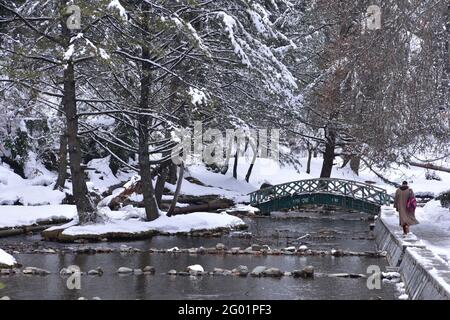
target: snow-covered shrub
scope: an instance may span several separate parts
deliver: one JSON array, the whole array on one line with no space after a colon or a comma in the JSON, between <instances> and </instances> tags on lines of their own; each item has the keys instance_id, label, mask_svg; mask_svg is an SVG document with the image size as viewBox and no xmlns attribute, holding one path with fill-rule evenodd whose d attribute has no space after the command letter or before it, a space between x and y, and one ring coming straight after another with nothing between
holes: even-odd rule
<instances>
[{"instance_id":1,"label":"snow-covered shrub","mask_svg":"<svg viewBox=\"0 0 450 320\"><path fill-rule=\"evenodd\" d=\"M29 147L28 138L27 133L23 131L18 129L15 134L8 137L4 140L3 147L4 150L2 155L2 160L12 167L15 173L19 174L20 176L24 177L24 166L27 159Z\"/></svg>"},{"instance_id":2,"label":"snow-covered shrub","mask_svg":"<svg viewBox=\"0 0 450 320\"><path fill-rule=\"evenodd\" d=\"M448 208L442 207L440 201L435 200L431 200L422 208L424 209L417 212L419 222L436 224L443 228L450 230L450 212Z\"/></svg>"},{"instance_id":3,"label":"snow-covered shrub","mask_svg":"<svg viewBox=\"0 0 450 320\"><path fill-rule=\"evenodd\" d=\"M440 181L442 180L437 174L435 171L427 171L425 174L426 181L427 180L435 180Z\"/></svg>"},{"instance_id":4,"label":"snow-covered shrub","mask_svg":"<svg viewBox=\"0 0 450 320\"><path fill-rule=\"evenodd\" d=\"M443 192L439 195L437 199L441 201L441 204L443 207L450 208L450 190Z\"/></svg>"}]
</instances>

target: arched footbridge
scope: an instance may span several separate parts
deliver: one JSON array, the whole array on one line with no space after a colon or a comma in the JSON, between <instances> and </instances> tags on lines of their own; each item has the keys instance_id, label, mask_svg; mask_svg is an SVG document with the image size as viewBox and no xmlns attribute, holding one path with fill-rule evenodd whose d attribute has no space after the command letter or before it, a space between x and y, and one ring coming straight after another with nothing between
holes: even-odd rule
<instances>
[{"instance_id":1,"label":"arched footbridge","mask_svg":"<svg viewBox=\"0 0 450 320\"><path fill-rule=\"evenodd\" d=\"M341 179L327 178L321 178L319 179L314 179L295 181L261 189L250 194L250 199L251 205L259 208L262 213L268 213L279 210L284 209L298 208L305 205L326 205L338 207L348 210L353 210L373 214L379 214L381 205L389 205L394 200L384 189L368 184L360 182Z\"/></svg>"}]
</instances>

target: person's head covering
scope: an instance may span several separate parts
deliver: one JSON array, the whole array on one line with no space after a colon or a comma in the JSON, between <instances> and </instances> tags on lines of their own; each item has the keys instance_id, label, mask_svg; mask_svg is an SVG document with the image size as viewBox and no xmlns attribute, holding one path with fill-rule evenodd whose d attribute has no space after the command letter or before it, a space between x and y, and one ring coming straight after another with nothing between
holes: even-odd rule
<instances>
[{"instance_id":1,"label":"person's head covering","mask_svg":"<svg viewBox=\"0 0 450 320\"><path fill-rule=\"evenodd\" d=\"M403 191L409 189L408 184L408 182L407 181L403 181L401 186L399 187L401 191L402 189Z\"/></svg>"}]
</instances>

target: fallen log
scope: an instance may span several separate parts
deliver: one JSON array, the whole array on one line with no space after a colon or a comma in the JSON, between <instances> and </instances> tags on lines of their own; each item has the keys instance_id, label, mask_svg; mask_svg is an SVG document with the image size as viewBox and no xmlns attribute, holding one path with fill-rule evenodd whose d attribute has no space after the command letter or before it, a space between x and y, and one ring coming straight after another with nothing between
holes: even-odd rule
<instances>
[{"instance_id":1,"label":"fallen log","mask_svg":"<svg viewBox=\"0 0 450 320\"><path fill-rule=\"evenodd\" d=\"M121 204L127 200L133 193L142 194L142 184L140 180L136 180L138 181L131 181L127 183L123 186L124 190L117 195L111 199L108 205L111 210L116 210L121 207Z\"/></svg>"},{"instance_id":2,"label":"fallen log","mask_svg":"<svg viewBox=\"0 0 450 320\"><path fill-rule=\"evenodd\" d=\"M187 195L180 195L177 202L179 203L183 203L193 205L199 205L207 203L213 201L221 199L219 195L203 195L199 196Z\"/></svg>"},{"instance_id":3,"label":"fallen log","mask_svg":"<svg viewBox=\"0 0 450 320\"><path fill-rule=\"evenodd\" d=\"M429 163L421 163L409 161L407 163L412 166L428 169L433 170L445 172L450 173L450 168L448 168L431 164Z\"/></svg>"},{"instance_id":4,"label":"fallen log","mask_svg":"<svg viewBox=\"0 0 450 320\"><path fill-rule=\"evenodd\" d=\"M59 220L51 221L44 221L38 224L39 225L24 226L12 228L4 228L0 230L0 238L5 237L13 236L30 233L31 232L38 232L42 231L59 224L63 224L68 222L71 220L67 219L57 219Z\"/></svg>"},{"instance_id":5,"label":"fallen log","mask_svg":"<svg viewBox=\"0 0 450 320\"><path fill-rule=\"evenodd\" d=\"M225 209L230 207L234 205L234 203L231 199L222 199L214 200L207 203L206 204L192 205L185 207L176 207L173 212L173 215L184 214L186 214L196 212L205 212L214 211L220 209Z\"/></svg>"}]
</instances>

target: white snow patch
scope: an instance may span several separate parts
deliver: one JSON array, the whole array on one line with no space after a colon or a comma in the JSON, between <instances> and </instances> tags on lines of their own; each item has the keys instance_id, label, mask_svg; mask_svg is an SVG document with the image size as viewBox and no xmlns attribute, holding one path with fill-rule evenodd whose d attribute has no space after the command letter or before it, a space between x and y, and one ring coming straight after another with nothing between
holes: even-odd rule
<instances>
[{"instance_id":1,"label":"white snow patch","mask_svg":"<svg viewBox=\"0 0 450 320\"><path fill-rule=\"evenodd\" d=\"M450 230L450 212L449 208L442 207L440 201L436 200L431 200L422 208L418 208L417 213L417 218L421 220L421 221L425 221L437 224L440 228L444 228Z\"/></svg>"},{"instance_id":2,"label":"white snow patch","mask_svg":"<svg viewBox=\"0 0 450 320\"><path fill-rule=\"evenodd\" d=\"M124 7L120 4L119 0L113 0L108 4L107 8L110 9L115 9L119 11L119 14L121 18L125 21L129 20L128 19L126 11Z\"/></svg>"},{"instance_id":3,"label":"white snow patch","mask_svg":"<svg viewBox=\"0 0 450 320\"><path fill-rule=\"evenodd\" d=\"M11 255L7 253L3 250L0 247L0 265L7 266L11 266L11 267L17 264L17 262L15 258Z\"/></svg>"},{"instance_id":4,"label":"white snow patch","mask_svg":"<svg viewBox=\"0 0 450 320\"><path fill-rule=\"evenodd\" d=\"M32 176L32 179L24 179L15 173L4 164L0 163L0 205L12 205L18 203L25 205L39 205L60 204L65 197L65 193L58 190L53 190L51 186L42 186L54 181L54 179L46 170L43 174L31 173L27 163L25 167L26 172ZM34 169L44 170L45 168L38 166Z\"/></svg>"},{"instance_id":5,"label":"white snow patch","mask_svg":"<svg viewBox=\"0 0 450 320\"><path fill-rule=\"evenodd\" d=\"M385 278L400 278L400 273L396 272L382 272L382 276Z\"/></svg>"},{"instance_id":6,"label":"white snow patch","mask_svg":"<svg viewBox=\"0 0 450 320\"><path fill-rule=\"evenodd\" d=\"M99 235L107 233L136 233L147 232L153 230L172 234L180 232L189 232L195 230L226 228L231 228L240 226L245 224L241 219L224 213L219 214L204 212L198 212L182 215L177 215L170 217L162 215L156 220L149 222L143 221L140 219L128 219L122 215L124 211L111 211L105 210L105 215L112 219L103 223L91 224L79 226L74 226L64 229L63 234L75 236L78 235ZM134 209L138 211L137 216L142 216L143 212L142 208L136 208L128 207L128 213ZM118 216L111 216L111 214L118 214Z\"/></svg>"},{"instance_id":7,"label":"white snow patch","mask_svg":"<svg viewBox=\"0 0 450 320\"><path fill-rule=\"evenodd\" d=\"M403 300L408 300L409 298L410 297L406 294L405 285L403 282L400 282L396 284L396 290L400 293L400 297L399 295L398 299Z\"/></svg>"},{"instance_id":8,"label":"white snow patch","mask_svg":"<svg viewBox=\"0 0 450 320\"><path fill-rule=\"evenodd\" d=\"M190 87L188 92L191 97L191 103L194 105L200 105L207 104L207 99L206 94L202 91L196 88Z\"/></svg>"},{"instance_id":9,"label":"white snow patch","mask_svg":"<svg viewBox=\"0 0 450 320\"><path fill-rule=\"evenodd\" d=\"M77 210L75 205L53 205L31 206L16 206L4 205L0 207L0 228L7 228L25 226L33 225L43 221L66 219L68 220L77 217Z\"/></svg>"},{"instance_id":10,"label":"white snow patch","mask_svg":"<svg viewBox=\"0 0 450 320\"><path fill-rule=\"evenodd\" d=\"M109 166L110 158L112 156L106 156L108 157L98 159L94 159L90 161L87 165L90 169L91 168L95 170L89 170L88 173L89 180L88 185L90 189L95 190L101 193L107 191L110 186L116 185L121 182L112 172Z\"/></svg>"},{"instance_id":11,"label":"white snow patch","mask_svg":"<svg viewBox=\"0 0 450 320\"><path fill-rule=\"evenodd\" d=\"M68 48L64 54L63 59L63 60L67 61L71 59L74 53L75 48L74 45L74 44L70 44Z\"/></svg>"},{"instance_id":12,"label":"white snow patch","mask_svg":"<svg viewBox=\"0 0 450 320\"><path fill-rule=\"evenodd\" d=\"M191 265L187 267L188 272L189 271L200 272L204 272L204 268L200 265L198 264L194 264L196 265Z\"/></svg>"},{"instance_id":13,"label":"white snow patch","mask_svg":"<svg viewBox=\"0 0 450 320\"><path fill-rule=\"evenodd\" d=\"M217 17L221 17L225 26L225 30L228 34L229 38L234 49L235 54L237 54L241 59L243 64L249 66L251 65L250 61L248 57L242 47L239 43L239 38L238 40L235 36L234 30L237 26L236 20L231 16L224 12L219 12Z\"/></svg>"},{"instance_id":14,"label":"white snow patch","mask_svg":"<svg viewBox=\"0 0 450 320\"><path fill-rule=\"evenodd\" d=\"M410 297L406 294L402 294L397 298L400 300L408 300L409 298Z\"/></svg>"},{"instance_id":15,"label":"white snow patch","mask_svg":"<svg viewBox=\"0 0 450 320\"><path fill-rule=\"evenodd\" d=\"M410 33L410 38L411 36L409 45L410 47L410 51L412 55L416 55L420 53L422 51L423 41L423 40L414 34Z\"/></svg>"},{"instance_id":16,"label":"white snow patch","mask_svg":"<svg viewBox=\"0 0 450 320\"><path fill-rule=\"evenodd\" d=\"M110 59L110 55L102 48L100 48L99 51L99 53L102 59L108 60Z\"/></svg>"},{"instance_id":17,"label":"white snow patch","mask_svg":"<svg viewBox=\"0 0 450 320\"><path fill-rule=\"evenodd\" d=\"M143 201L143 196L144 195L140 194L133 193L133 194L129 196L129 199L132 201L140 202Z\"/></svg>"},{"instance_id":18,"label":"white snow patch","mask_svg":"<svg viewBox=\"0 0 450 320\"><path fill-rule=\"evenodd\" d=\"M249 205L241 204L237 204L237 205L231 208L226 210L228 212L238 212L254 214L255 214L261 211L257 208Z\"/></svg>"}]
</instances>

